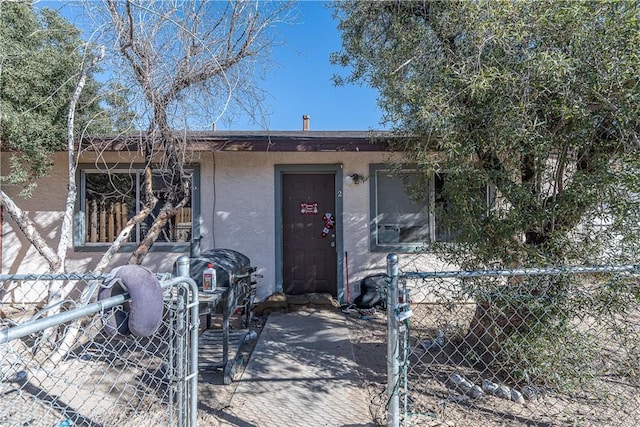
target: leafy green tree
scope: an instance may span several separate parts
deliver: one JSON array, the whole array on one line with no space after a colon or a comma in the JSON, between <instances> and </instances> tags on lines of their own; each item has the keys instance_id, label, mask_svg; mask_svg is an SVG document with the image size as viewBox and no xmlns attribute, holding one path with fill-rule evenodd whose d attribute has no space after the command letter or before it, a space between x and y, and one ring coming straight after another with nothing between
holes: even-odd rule
<instances>
[{"instance_id":1,"label":"leafy green tree","mask_svg":"<svg viewBox=\"0 0 640 427\"><path fill-rule=\"evenodd\" d=\"M76 196L76 127L80 126L85 130L94 129L92 117L101 111L97 94L99 86L91 76L104 55L103 48L93 56L91 47L84 44L79 37L79 30L69 24L56 13L48 9L36 14L30 2L0 2L0 152L9 158L10 171L2 171L1 181L11 183L23 188L21 195L29 196L37 179L45 177L51 171L53 152L67 151L67 192L59 228L57 251L42 234L38 226L4 189L0 187L0 207L7 212L30 243L46 261L51 273L65 273L65 263L72 232L72 219ZM75 282L63 284L59 281L53 281L48 288L48 314L53 315L60 311L62 303L75 286ZM69 327L59 348L46 348L51 360L60 360L75 339L78 327ZM42 337L42 342L53 342L54 330L47 330Z\"/></svg>"},{"instance_id":2,"label":"leafy green tree","mask_svg":"<svg viewBox=\"0 0 640 427\"><path fill-rule=\"evenodd\" d=\"M630 239L638 227L638 200L631 195L637 193L640 114L640 48L640 6L635 2L339 2L336 7L342 17L343 51L333 57L335 62L352 68L352 73L343 81L365 81L380 90L380 105L386 112L386 118L401 133L412 136L396 143L425 171L446 171L445 191L449 201L447 226L458 230L460 245L443 247L439 253L464 267L547 265L561 262L590 262L601 248L592 233L579 233L578 226L604 217L615 226L608 228ZM498 196L491 210L486 210L485 195L478 191L486 181L496 186Z\"/></svg>"},{"instance_id":3,"label":"leafy green tree","mask_svg":"<svg viewBox=\"0 0 640 427\"><path fill-rule=\"evenodd\" d=\"M80 49L84 44L80 37L80 30L69 23L56 12L48 9L35 10L30 2L11 2L3 1L0 10L0 143L3 151L12 153L10 170L2 171L2 182L25 185L23 195L28 195L37 180L47 175L52 167L51 156L53 152L62 150L66 147L67 111L80 71L80 65L91 59L83 57L84 51ZM78 118L76 126L83 129L90 125L89 118L94 116L101 110L98 94L99 85L91 76L78 103Z\"/></svg>"},{"instance_id":4,"label":"leafy green tree","mask_svg":"<svg viewBox=\"0 0 640 427\"><path fill-rule=\"evenodd\" d=\"M338 84L365 82L379 90L379 104L398 137L394 143L423 173L444 173L444 209L438 213L442 226L456 232L457 244L430 245L429 250L465 269L540 266L608 262L637 262L640 221L640 138L640 4L636 1L597 2L511 1L386 1L374 2L348 1L334 3L340 21L344 48L331 58L334 63L350 68L350 74L337 80ZM495 320L498 312L531 316L552 330L577 310L576 304L563 308L563 317L558 311L517 301L541 301L531 295L552 295L556 302L565 297L566 284L559 280L542 289L538 283L510 291L514 295L481 301L477 316ZM594 297L588 308L596 311L605 303ZM507 340L523 330L510 324ZM489 183L491 197L481 190ZM571 323L563 322L565 333Z\"/></svg>"}]
</instances>

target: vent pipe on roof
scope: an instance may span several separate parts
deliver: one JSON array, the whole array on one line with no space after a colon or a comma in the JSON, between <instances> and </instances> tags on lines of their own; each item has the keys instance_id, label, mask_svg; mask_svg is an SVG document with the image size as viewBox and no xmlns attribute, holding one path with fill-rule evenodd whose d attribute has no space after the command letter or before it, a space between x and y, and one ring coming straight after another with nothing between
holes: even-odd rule
<instances>
[{"instance_id":1,"label":"vent pipe on roof","mask_svg":"<svg viewBox=\"0 0 640 427\"><path fill-rule=\"evenodd\" d=\"M310 116L308 115L304 115L302 116L303 120L303 131L308 131L309 129L309 124Z\"/></svg>"}]
</instances>

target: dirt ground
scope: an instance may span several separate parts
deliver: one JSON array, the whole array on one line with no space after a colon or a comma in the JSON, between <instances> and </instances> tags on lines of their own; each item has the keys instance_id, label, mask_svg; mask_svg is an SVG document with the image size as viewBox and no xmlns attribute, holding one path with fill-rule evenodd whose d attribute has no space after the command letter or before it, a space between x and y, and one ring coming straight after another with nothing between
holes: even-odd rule
<instances>
[{"instance_id":1,"label":"dirt ground","mask_svg":"<svg viewBox=\"0 0 640 427\"><path fill-rule=\"evenodd\" d=\"M487 395L478 400L470 399L445 380L453 371L473 378L474 371L450 363L435 363L429 370L429 374L419 381L410 379L407 411L409 426L443 426L474 427L480 425L484 427L501 426L606 426L630 427L640 423L640 394L635 387L625 384L619 384L603 374L602 384L596 386L608 391L615 399L606 404L594 401L588 390L584 396L572 396L550 395L527 401L523 404ZM387 326L386 311L363 317L356 310L344 313L359 370L359 376L369 395L369 410L373 421L379 425L386 425L387 341ZM224 426L224 409L229 405L237 384L224 385L220 371L201 374L199 386L199 423L204 426ZM254 317L251 329L259 333L267 317ZM240 348L247 362L256 341L255 340ZM420 349L410 357L416 359L410 363L419 363L420 357L431 356ZM453 355L453 350L445 346L440 351ZM405 402L401 398L401 409Z\"/></svg>"},{"instance_id":2,"label":"dirt ground","mask_svg":"<svg viewBox=\"0 0 640 427\"><path fill-rule=\"evenodd\" d=\"M360 368L360 373L363 384L367 389L369 394L369 409L373 421L380 425L386 425L386 414L385 409L387 398L386 392L387 374L387 323L386 312L377 312L373 315L361 316L358 312L350 311L345 316L354 350L355 359Z\"/></svg>"},{"instance_id":3,"label":"dirt ground","mask_svg":"<svg viewBox=\"0 0 640 427\"><path fill-rule=\"evenodd\" d=\"M454 426L458 427L537 426L634 427L640 425L640 394L635 377L626 378L607 371L571 394L556 393L551 390L541 389L541 393L518 401L485 393L479 398L473 398L450 380L454 375L458 375L476 384L482 384L480 379L488 373L470 367L459 352L460 347L451 342L430 350L424 349L420 343L422 338L435 335L433 326L440 317L433 306L412 304L414 316L410 322L410 345L407 368L410 373L406 401L400 391L400 412L407 415L407 426ZM369 391L371 418L380 425L386 425L387 381L387 323L386 312L379 312L365 320L351 314L346 317L356 359L361 369L362 381ZM473 308L458 309L459 321L467 325L473 314ZM451 335L460 326L456 324L452 328Z\"/></svg>"}]
</instances>

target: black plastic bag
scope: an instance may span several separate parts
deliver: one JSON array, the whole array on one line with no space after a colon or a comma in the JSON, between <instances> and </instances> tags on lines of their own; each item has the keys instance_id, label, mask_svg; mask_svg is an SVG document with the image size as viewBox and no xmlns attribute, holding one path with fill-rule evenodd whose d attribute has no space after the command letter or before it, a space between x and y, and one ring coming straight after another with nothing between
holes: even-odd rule
<instances>
[{"instance_id":1,"label":"black plastic bag","mask_svg":"<svg viewBox=\"0 0 640 427\"><path fill-rule=\"evenodd\" d=\"M379 307L386 308L386 296L391 277L384 273L381 273L367 276L360 281L360 295L356 297L353 303L360 309L366 309L374 307Z\"/></svg>"}]
</instances>

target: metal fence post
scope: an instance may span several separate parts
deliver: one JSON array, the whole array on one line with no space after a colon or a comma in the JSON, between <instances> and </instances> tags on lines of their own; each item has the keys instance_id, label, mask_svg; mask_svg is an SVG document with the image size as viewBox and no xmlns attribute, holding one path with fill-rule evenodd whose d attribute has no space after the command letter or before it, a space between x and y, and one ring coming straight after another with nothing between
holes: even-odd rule
<instances>
[{"instance_id":1,"label":"metal fence post","mask_svg":"<svg viewBox=\"0 0 640 427\"><path fill-rule=\"evenodd\" d=\"M188 364L190 367L189 379L190 385L188 392L189 398L189 414L188 418L189 426L193 427L197 426L197 414L198 392L197 388L198 366L198 334L199 312L199 302L198 289L196 284L190 277L190 258L185 255L178 257L176 264L176 275L185 278L190 282L192 296L190 305L191 309L191 321L195 323L191 325L190 338L190 360ZM199 250L199 241L198 243L198 252Z\"/></svg>"},{"instance_id":2,"label":"metal fence post","mask_svg":"<svg viewBox=\"0 0 640 427\"><path fill-rule=\"evenodd\" d=\"M388 406L387 427L399 427L399 360L399 351L398 327L394 309L398 303L398 276L399 272L398 263L398 256L392 253L387 256L387 273L391 278L387 295L387 318L388 334L387 357L388 385L387 383Z\"/></svg>"},{"instance_id":3,"label":"metal fence post","mask_svg":"<svg viewBox=\"0 0 640 427\"><path fill-rule=\"evenodd\" d=\"M176 275L182 277L190 277L190 259L188 256L184 255L178 258L176 262Z\"/></svg>"}]
</instances>

